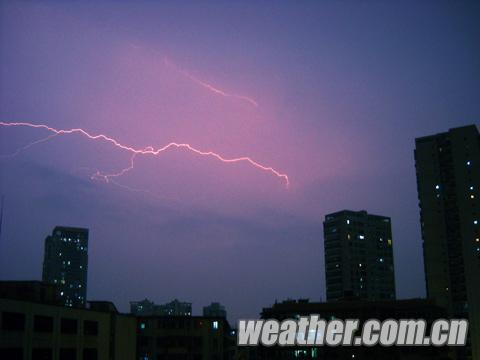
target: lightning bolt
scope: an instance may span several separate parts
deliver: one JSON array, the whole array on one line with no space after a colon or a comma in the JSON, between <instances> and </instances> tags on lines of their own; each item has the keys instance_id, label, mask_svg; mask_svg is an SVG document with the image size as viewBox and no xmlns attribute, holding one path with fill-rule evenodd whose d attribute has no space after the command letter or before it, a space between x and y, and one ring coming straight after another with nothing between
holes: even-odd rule
<instances>
[{"instance_id":1,"label":"lightning bolt","mask_svg":"<svg viewBox=\"0 0 480 360\"><path fill-rule=\"evenodd\" d=\"M0 155L0 158L11 158L16 156L20 153L28 149L33 146L47 141L57 136L59 134L53 133L55 134L50 134L50 135L46 137L32 142L18 149L14 152L10 154L4 155Z\"/></svg>"},{"instance_id":2,"label":"lightning bolt","mask_svg":"<svg viewBox=\"0 0 480 360\"><path fill-rule=\"evenodd\" d=\"M121 186L120 185L112 180L112 178L114 178L119 177L132 170L133 170L135 157L137 156L137 153L133 153L130 159L130 166L127 167L120 170L119 172L115 173L107 174L103 173L98 170L92 175L91 174L91 179L94 180L102 180L108 183L111 181L117 185Z\"/></svg>"},{"instance_id":3,"label":"lightning bolt","mask_svg":"<svg viewBox=\"0 0 480 360\"><path fill-rule=\"evenodd\" d=\"M189 72L185 70L180 68L174 64L165 57L164 60L165 65L173 69L192 81L210 91L220 96L234 98L247 102L254 107L258 107L258 103L253 99L247 96L230 93L228 93L204 81L203 81L189 73Z\"/></svg>"},{"instance_id":4,"label":"lightning bolt","mask_svg":"<svg viewBox=\"0 0 480 360\"><path fill-rule=\"evenodd\" d=\"M206 151L200 150L187 143L181 143L171 142L162 147L156 148L152 146L148 146L144 148L137 148L123 144L117 140L104 134L91 134L82 128L62 129L57 129L44 124L37 124L26 122L4 122L0 121L0 126L5 127L24 127L47 130L51 133L48 137L33 142L16 151L12 156L23 150L27 149L36 144L47 141L56 136L60 135L79 134L91 140L103 141L108 143L119 149L126 151L132 154L129 166L116 173L108 174L102 173L98 171L91 176L92 179L101 179L108 183L114 178L120 177L134 168L134 161L137 155L145 155L158 156L162 153L170 149L185 149L198 155L208 157L212 157L226 164L245 162L260 170L270 173L283 180L286 186L289 187L289 179L287 174L282 173L270 166L263 165L249 157L245 156L234 158L227 158L213 151Z\"/></svg>"}]
</instances>

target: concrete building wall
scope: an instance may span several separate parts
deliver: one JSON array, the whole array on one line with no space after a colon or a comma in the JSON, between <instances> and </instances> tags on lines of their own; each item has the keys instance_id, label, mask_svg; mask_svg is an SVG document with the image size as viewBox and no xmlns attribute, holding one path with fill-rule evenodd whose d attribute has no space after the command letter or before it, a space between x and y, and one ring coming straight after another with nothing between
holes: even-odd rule
<instances>
[{"instance_id":1,"label":"concrete building wall","mask_svg":"<svg viewBox=\"0 0 480 360\"><path fill-rule=\"evenodd\" d=\"M104 312L50 305L7 299L0 299L0 358L14 360L69 360L134 359L135 353L135 318ZM111 350L115 348L115 353Z\"/></svg>"},{"instance_id":2,"label":"concrete building wall","mask_svg":"<svg viewBox=\"0 0 480 360\"><path fill-rule=\"evenodd\" d=\"M188 316L152 316L150 317L138 317L137 331L138 335L137 350L137 358L142 359L156 359L167 360L171 359L180 360L226 360L235 358L236 352L235 335L231 333L230 327L227 321L223 318Z\"/></svg>"}]
</instances>

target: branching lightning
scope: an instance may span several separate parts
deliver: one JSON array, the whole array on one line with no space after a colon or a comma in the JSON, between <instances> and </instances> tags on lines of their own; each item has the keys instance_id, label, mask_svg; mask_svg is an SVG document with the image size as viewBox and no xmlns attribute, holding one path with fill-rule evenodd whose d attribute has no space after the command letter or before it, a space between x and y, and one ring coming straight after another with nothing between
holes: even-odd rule
<instances>
[{"instance_id":1,"label":"branching lightning","mask_svg":"<svg viewBox=\"0 0 480 360\"><path fill-rule=\"evenodd\" d=\"M137 155L137 153L133 153L130 159L130 166L127 167L122 169L118 172L109 174L103 173L98 170L92 175L91 174L91 179L94 180L102 180L106 182L107 183L111 182L116 183L111 179L114 178L121 177L121 176L130 171L134 169L134 160ZM119 185L118 183L115 184Z\"/></svg>"},{"instance_id":2,"label":"branching lightning","mask_svg":"<svg viewBox=\"0 0 480 360\"><path fill-rule=\"evenodd\" d=\"M4 155L0 155L0 158L5 158L14 157L18 155L20 153L28 149L33 146L47 141L57 136L59 134L55 133L54 134L50 134L50 135L46 137L32 142L18 149L14 152L10 154Z\"/></svg>"},{"instance_id":3,"label":"branching lightning","mask_svg":"<svg viewBox=\"0 0 480 360\"><path fill-rule=\"evenodd\" d=\"M129 166L116 173L108 174L98 171L90 177L95 180L103 180L108 183L130 171L134 168L134 162L137 155L145 155L158 156L162 153L170 149L185 149L198 155L208 157L212 157L223 163L236 163L245 162L262 171L268 172L283 180L288 188L289 180L287 174L282 173L270 166L266 166L261 164L249 157L245 156L234 158L227 158L213 151L206 151L200 150L187 143L181 143L171 142L162 147L156 148L152 146L148 146L144 148L137 148L123 144L117 140L104 134L91 134L82 128L62 129L57 129L44 124L37 124L26 122L0 122L0 126L5 127L25 127L45 130L51 133L48 137L33 142L21 148L9 156L13 156L17 154L21 151L25 150L36 144L49 140L56 136L74 134L79 134L91 140L95 140L107 142L117 148L131 153L130 164Z\"/></svg>"},{"instance_id":4,"label":"branching lightning","mask_svg":"<svg viewBox=\"0 0 480 360\"><path fill-rule=\"evenodd\" d=\"M228 93L204 81L203 81L189 73L189 72L185 70L180 68L174 64L165 57L164 60L165 65L175 70L192 81L210 91L220 96L234 98L247 102L254 107L258 107L258 103L253 99L247 96L230 93Z\"/></svg>"}]
</instances>

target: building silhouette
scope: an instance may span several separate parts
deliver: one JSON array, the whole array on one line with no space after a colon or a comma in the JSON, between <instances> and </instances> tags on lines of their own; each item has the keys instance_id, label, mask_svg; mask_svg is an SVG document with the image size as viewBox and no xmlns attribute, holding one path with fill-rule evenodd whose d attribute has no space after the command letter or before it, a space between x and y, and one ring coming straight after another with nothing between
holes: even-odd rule
<instances>
[{"instance_id":1,"label":"building silhouette","mask_svg":"<svg viewBox=\"0 0 480 360\"><path fill-rule=\"evenodd\" d=\"M147 316L154 315L155 313L156 305L151 301L146 298L144 300L138 301L131 301L130 304L130 313L139 316Z\"/></svg>"},{"instance_id":2,"label":"building silhouette","mask_svg":"<svg viewBox=\"0 0 480 360\"><path fill-rule=\"evenodd\" d=\"M162 305L158 305L147 299L140 301L130 302L130 312L138 316L192 316L192 303L188 302L183 302L176 299L168 303Z\"/></svg>"},{"instance_id":3,"label":"building silhouette","mask_svg":"<svg viewBox=\"0 0 480 360\"><path fill-rule=\"evenodd\" d=\"M37 281L0 281L0 359L17 360L31 359L36 360L56 359L61 360L134 360L168 359L203 360L230 360L239 359L236 343L236 332L229 324L225 317L209 316L191 316L191 309L176 310L177 315L170 315L121 314L111 301L88 301L86 308L65 307L62 299L56 297L56 285ZM176 300L165 305L181 307L186 304ZM147 300L137 303L153 304Z\"/></svg>"},{"instance_id":4,"label":"building silhouette","mask_svg":"<svg viewBox=\"0 0 480 360\"><path fill-rule=\"evenodd\" d=\"M236 334L225 318L192 316L143 316L137 318L137 359L167 359L218 360L232 360L236 358Z\"/></svg>"},{"instance_id":5,"label":"building silhouette","mask_svg":"<svg viewBox=\"0 0 480 360\"><path fill-rule=\"evenodd\" d=\"M192 303L179 301L178 299L174 299L174 300L170 302L163 305L158 305L158 311L159 315L170 316L192 316Z\"/></svg>"},{"instance_id":6,"label":"building silhouette","mask_svg":"<svg viewBox=\"0 0 480 360\"><path fill-rule=\"evenodd\" d=\"M203 307L203 316L210 317L219 317L226 318L227 316L226 310L224 306L217 302L213 302L208 306Z\"/></svg>"},{"instance_id":7,"label":"building silhouette","mask_svg":"<svg viewBox=\"0 0 480 360\"><path fill-rule=\"evenodd\" d=\"M391 220L387 217L369 214L365 211L356 211L344 210L326 215L324 223L324 238L325 260L326 286L327 301L333 301L348 298L354 298L366 300L395 300L395 287Z\"/></svg>"},{"instance_id":8,"label":"building silhouette","mask_svg":"<svg viewBox=\"0 0 480 360\"><path fill-rule=\"evenodd\" d=\"M55 305L62 305L62 299L60 299L56 285L54 284L34 280L30 281L20 281L0 281L0 298L5 298L13 300L20 300L24 301L27 300L32 302Z\"/></svg>"},{"instance_id":9,"label":"building silhouette","mask_svg":"<svg viewBox=\"0 0 480 360\"><path fill-rule=\"evenodd\" d=\"M78 359L89 360L111 359L116 360L130 360L135 358L136 350L136 317L120 314L111 302L89 302L86 308L65 307L63 302L58 302L51 290L55 285L42 283L37 281L0 281L0 359L17 360L31 359L36 360L52 359L67 360L74 360Z\"/></svg>"},{"instance_id":10,"label":"building silhouette","mask_svg":"<svg viewBox=\"0 0 480 360\"><path fill-rule=\"evenodd\" d=\"M471 342L471 349L467 348L465 354L460 354L459 358L468 357L471 350L473 359L480 359L480 233L480 135L475 125L451 129L447 132L416 139L415 159L425 267L427 295L449 310L450 317L469 318Z\"/></svg>"},{"instance_id":11,"label":"building silhouette","mask_svg":"<svg viewBox=\"0 0 480 360\"><path fill-rule=\"evenodd\" d=\"M58 290L58 294L64 305L72 307L85 307L86 303L87 289L88 249L88 229L56 226L51 235L46 238L45 243L45 247L42 278L44 282L55 284Z\"/></svg>"},{"instance_id":12,"label":"building silhouette","mask_svg":"<svg viewBox=\"0 0 480 360\"><path fill-rule=\"evenodd\" d=\"M445 317L445 311L442 307L438 306L431 300L420 299L375 301L353 300L342 300L324 303L318 302L310 302L307 298L299 300L288 300L276 303L270 307L264 308L261 314L261 319L275 319L281 321L288 319L298 319L303 316L308 316L315 314L326 320L341 319L359 319L359 329L363 328L363 323L369 319L378 319L382 321L388 319L425 319L428 330L436 319ZM307 346L303 345L291 346L260 346L256 349L258 353L256 359L266 360L287 359L294 359L377 360L447 360L451 358L452 349L446 346L439 347L431 346L383 346L379 345L371 346Z\"/></svg>"}]
</instances>

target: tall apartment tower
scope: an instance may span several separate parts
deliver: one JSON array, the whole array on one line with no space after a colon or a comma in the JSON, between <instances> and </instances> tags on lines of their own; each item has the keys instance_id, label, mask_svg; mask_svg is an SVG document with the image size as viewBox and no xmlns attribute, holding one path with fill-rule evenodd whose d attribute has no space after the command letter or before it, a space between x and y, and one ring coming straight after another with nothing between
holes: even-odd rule
<instances>
[{"instance_id":1,"label":"tall apartment tower","mask_svg":"<svg viewBox=\"0 0 480 360\"><path fill-rule=\"evenodd\" d=\"M87 285L88 255L88 229L56 226L51 235L46 237L45 244L45 248L42 279L46 282L56 284L58 291L58 295L65 306L74 307L85 307L86 303Z\"/></svg>"},{"instance_id":2,"label":"tall apartment tower","mask_svg":"<svg viewBox=\"0 0 480 360\"><path fill-rule=\"evenodd\" d=\"M447 132L416 139L415 158L425 268L427 295L448 309L451 316L469 318L470 328L471 348L466 350L472 352L473 359L480 359L480 200L480 136L476 125L451 129Z\"/></svg>"},{"instance_id":3,"label":"tall apartment tower","mask_svg":"<svg viewBox=\"0 0 480 360\"><path fill-rule=\"evenodd\" d=\"M395 286L393 252L391 225L391 220L387 217L369 214L365 211L356 211L345 210L326 215L324 223L324 239L327 297L327 301L341 300L347 298L355 298L367 300L380 300L395 299Z\"/></svg>"}]
</instances>

